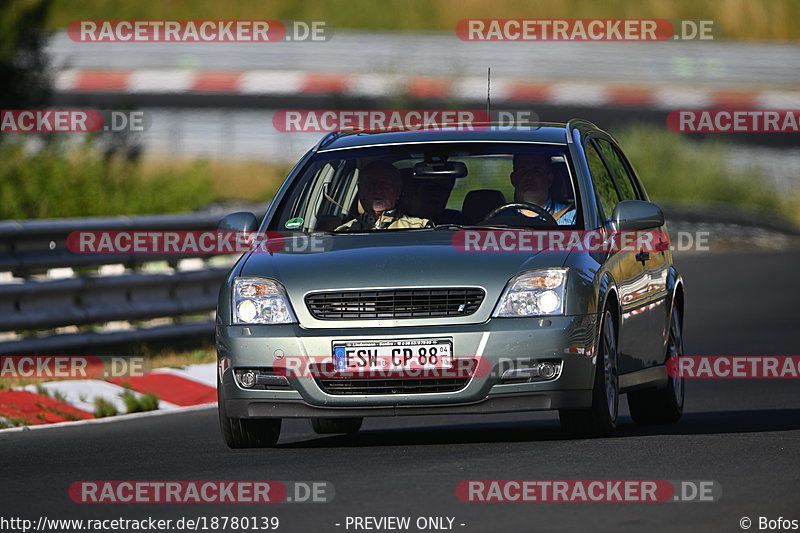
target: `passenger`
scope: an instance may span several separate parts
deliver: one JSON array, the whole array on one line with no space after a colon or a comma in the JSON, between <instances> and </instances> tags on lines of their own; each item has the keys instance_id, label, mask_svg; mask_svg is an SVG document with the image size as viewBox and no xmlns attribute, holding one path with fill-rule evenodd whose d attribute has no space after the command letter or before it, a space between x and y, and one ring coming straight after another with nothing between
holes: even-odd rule
<instances>
[{"instance_id":1,"label":"passenger","mask_svg":"<svg viewBox=\"0 0 800 533\"><path fill-rule=\"evenodd\" d=\"M402 191L402 178L399 170L391 164L385 161L378 160L369 164L361 170L358 185L358 195L359 201L364 210L358 217L336 228L340 232L351 232L378 229L395 229L432 227L432 222L428 219L409 216L402 213L397 204Z\"/></svg>"}]
</instances>

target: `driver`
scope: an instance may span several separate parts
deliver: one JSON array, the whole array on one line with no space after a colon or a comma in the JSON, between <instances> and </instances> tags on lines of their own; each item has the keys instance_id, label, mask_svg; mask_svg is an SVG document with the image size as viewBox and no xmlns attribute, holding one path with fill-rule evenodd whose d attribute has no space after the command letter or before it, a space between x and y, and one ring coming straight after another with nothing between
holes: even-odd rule
<instances>
[{"instance_id":1,"label":"driver","mask_svg":"<svg viewBox=\"0 0 800 533\"><path fill-rule=\"evenodd\" d=\"M400 171L393 165L386 161L378 160L369 164L361 170L358 183L358 195L359 201L364 210L358 217L338 227L336 231L352 232L376 229L392 229L421 228L432 227L433 223L429 219L414 217L403 214L397 206L402 189L402 177Z\"/></svg>"},{"instance_id":2,"label":"driver","mask_svg":"<svg viewBox=\"0 0 800 533\"><path fill-rule=\"evenodd\" d=\"M552 214L559 225L570 225L575 223L576 212L574 204L563 204L555 200L549 192L555 177L549 155L525 153L513 155L513 170L510 176L512 184L515 189L515 202L522 202L534 204L542 207ZM533 211L521 208L506 213L534 217L540 216Z\"/></svg>"}]
</instances>

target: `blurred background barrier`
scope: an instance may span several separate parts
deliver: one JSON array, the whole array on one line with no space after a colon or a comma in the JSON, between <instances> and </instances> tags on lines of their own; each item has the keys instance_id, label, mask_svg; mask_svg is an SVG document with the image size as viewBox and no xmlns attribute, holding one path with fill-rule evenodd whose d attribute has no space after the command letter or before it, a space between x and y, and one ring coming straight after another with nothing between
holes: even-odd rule
<instances>
[{"instance_id":1,"label":"blurred background barrier","mask_svg":"<svg viewBox=\"0 0 800 533\"><path fill-rule=\"evenodd\" d=\"M215 230L220 212L208 211L203 213L130 217L98 217L0 222L0 355L75 349L111 344L193 336L213 337L213 311L216 306L219 286L236 256L183 253L179 254L76 254L67 249L67 236L75 231L159 231Z\"/></svg>"}]
</instances>

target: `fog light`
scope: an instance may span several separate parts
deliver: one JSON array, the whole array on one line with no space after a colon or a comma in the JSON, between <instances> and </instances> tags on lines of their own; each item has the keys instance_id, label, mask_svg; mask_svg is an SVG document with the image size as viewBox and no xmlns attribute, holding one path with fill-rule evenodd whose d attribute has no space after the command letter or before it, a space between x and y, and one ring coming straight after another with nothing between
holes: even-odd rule
<instances>
[{"instance_id":1,"label":"fog light","mask_svg":"<svg viewBox=\"0 0 800 533\"><path fill-rule=\"evenodd\" d=\"M239 378L241 385L245 388L252 388L256 383L256 373L251 370L247 370L240 374Z\"/></svg>"},{"instance_id":2,"label":"fog light","mask_svg":"<svg viewBox=\"0 0 800 533\"><path fill-rule=\"evenodd\" d=\"M553 363L547 362L540 363L538 368L539 376L544 379L551 379L556 376L557 371L557 367Z\"/></svg>"}]
</instances>

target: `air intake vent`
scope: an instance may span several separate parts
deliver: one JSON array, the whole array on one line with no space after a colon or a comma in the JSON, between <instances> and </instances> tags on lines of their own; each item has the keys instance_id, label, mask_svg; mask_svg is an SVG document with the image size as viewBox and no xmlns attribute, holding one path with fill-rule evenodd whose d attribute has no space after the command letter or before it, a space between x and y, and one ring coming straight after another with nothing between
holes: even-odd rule
<instances>
[{"instance_id":1,"label":"air intake vent","mask_svg":"<svg viewBox=\"0 0 800 533\"><path fill-rule=\"evenodd\" d=\"M462 389L468 384L469 378L415 379L349 379L317 379L317 382L322 390L328 394L335 395L365 395L408 394L454 392Z\"/></svg>"}]
</instances>

